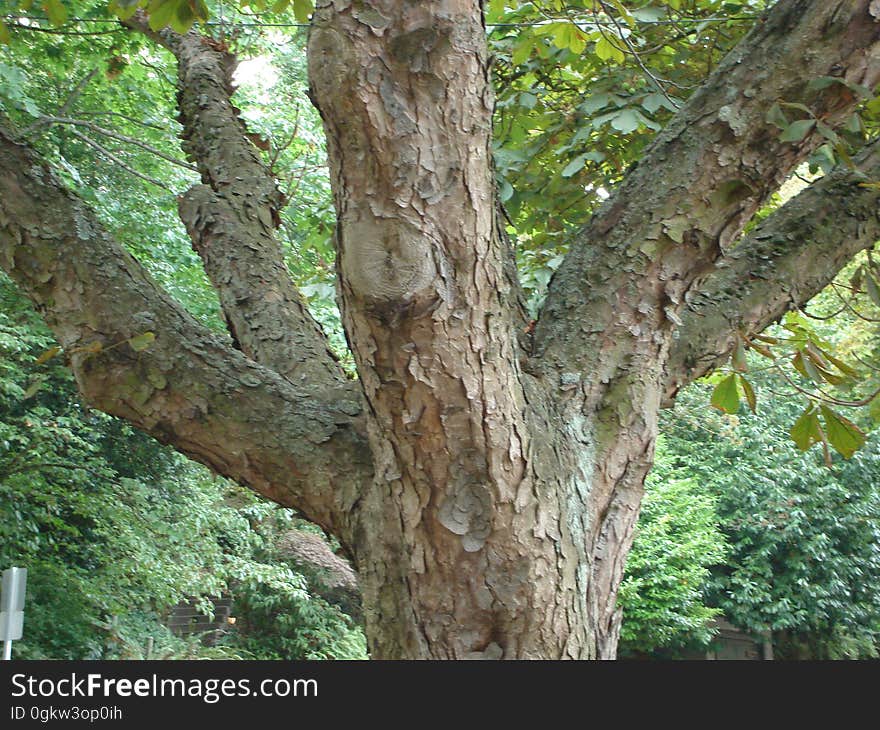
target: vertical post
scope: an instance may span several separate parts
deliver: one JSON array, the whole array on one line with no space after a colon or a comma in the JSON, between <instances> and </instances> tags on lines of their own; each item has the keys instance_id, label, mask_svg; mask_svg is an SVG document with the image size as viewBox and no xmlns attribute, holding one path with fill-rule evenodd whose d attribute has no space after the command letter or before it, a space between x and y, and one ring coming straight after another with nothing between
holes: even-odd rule
<instances>
[{"instance_id":1,"label":"vertical post","mask_svg":"<svg viewBox=\"0 0 880 730\"><path fill-rule=\"evenodd\" d=\"M772 634L771 630L762 631L762 660L772 661L774 658L773 651Z\"/></svg>"},{"instance_id":2,"label":"vertical post","mask_svg":"<svg viewBox=\"0 0 880 730\"><path fill-rule=\"evenodd\" d=\"M11 660L12 641L20 639L22 635L24 602L26 585L27 569L13 567L3 571L0 587L0 639L4 641L3 660Z\"/></svg>"}]
</instances>

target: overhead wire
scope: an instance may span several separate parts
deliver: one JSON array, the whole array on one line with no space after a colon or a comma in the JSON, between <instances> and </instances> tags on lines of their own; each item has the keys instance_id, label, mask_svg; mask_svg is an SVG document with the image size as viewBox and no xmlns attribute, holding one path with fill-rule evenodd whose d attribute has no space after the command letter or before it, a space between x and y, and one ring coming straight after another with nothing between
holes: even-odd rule
<instances>
[{"instance_id":1,"label":"overhead wire","mask_svg":"<svg viewBox=\"0 0 880 730\"><path fill-rule=\"evenodd\" d=\"M669 19L665 20L661 19L638 21L638 24L650 26L679 25L684 22L697 24L723 22L754 21L758 15L737 15L700 18ZM202 24L209 26L223 26L281 28L310 28L310 23L235 21L224 19L221 6L220 20L207 21ZM533 22L486 23L487 28L518 28L547 26L555 21L549 20ZM113 17L97 17L93 18L77 17L70 17L59 28L69 24L92 23L120 23L119 18ZM48 17L7 13L4 19L14 21L31 21L44 22L49 21ZM584 24L612 28L617 27L613 21L591 20L579 21Z\"/></svg>"}]
</instances>

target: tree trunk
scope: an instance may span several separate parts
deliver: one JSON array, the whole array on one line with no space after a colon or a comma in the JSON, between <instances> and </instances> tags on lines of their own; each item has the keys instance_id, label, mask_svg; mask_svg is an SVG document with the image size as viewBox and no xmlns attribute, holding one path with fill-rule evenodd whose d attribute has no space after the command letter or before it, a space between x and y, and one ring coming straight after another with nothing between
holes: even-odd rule
<instances>
[{"instance_id":1,"label":"tree trunk","mask_svg":"<svg viewBox=\"0 0 880 730\"><path fill-rule=\"evenodd\" d=\"M796 146L781 142L764 120L770 103L804 97L808 80L831 72L853 83L876 82L876 59L863 51L878 39L864 3L785 3L721 67L653 146L647 167L638 169L583 234L559 271L537 331L535 352L520 350L514 293L503 273L509 253L493 219L494 187L489 153L492 100L480 3L475 0L410 4L381 0L367 4L337 0L318 4L309 42L310 91L325 123L337 219L339 305L366 399L374 478L358 503L352 544L361 578L371 650L375 657L613 658L621 619L615 599L653 452L670 343L689 289L706 277L762 202L816 143L817 135ZM829 123L845 118L853 103L842 83L843 93L826 94L814 109ZM758 59L760 73L741 59L748 53ZM780 67L789 58L800 59L795 67ZM731 92L748 86L744 99Z\"/></svg>"},{"instance_id":2,"label":"tree trunk","mask_svg":"<svg viewBox=\"0 0 880 730\"><path fill-rule=\"evenodd\" d=\"M315 15L309 49L312 94L325 122L337 214L339 300L348 340L356 359L367 403L368 430L376 477L360 498L352 543L364 596L371 653L376 657L493 658L613 657L617 622L614 599L634 521L647 459L637 469L621 454L651 454L651 428L621 429L614 448L596 457L591 424L566 404L566 389L574 391L579 383L524 374L514 311L516 297L503 270L509 253L494 221L494 184L490 160L492 98L482 19L478 2L404 4L376 1L368 11L348 2L325 4ZM614 519L593 513L594 495L609 493L624 481L630 496L613 504Z\"/></svg>"}]
</instances>

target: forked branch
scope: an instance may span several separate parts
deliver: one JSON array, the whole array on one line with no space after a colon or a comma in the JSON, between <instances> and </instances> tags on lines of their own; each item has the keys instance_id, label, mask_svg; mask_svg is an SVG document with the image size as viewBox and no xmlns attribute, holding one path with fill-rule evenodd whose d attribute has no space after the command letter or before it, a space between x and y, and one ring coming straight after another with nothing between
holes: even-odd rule
<instances>
[{"instance_id":1,"label":"forked branch","mask_svg":"<svg viewBox=\"0 0 880 730\"><path fill-rule=\"evenodd\" d=\"M283 200L270 169L264 165L231 98L234 90L232 76L237 60L222 44L194 30L182 35L168 29L158 32L151 31L143 14L138 13L126 22L128 26L144 33L170 51L177 59L180 120L183 126L183 148L199 170L203 183L192 188L179 199L179 214L218 294L234 339L248 356L294 382L303 380L333 389L345 383L345 376L329 348L325 335L308 310L306 302L296 288L285 265L282 250L275 233Z\"/></svg>"},{"instance_id":2,"label":"forked branch","mask_svg":"<svg viewBox=\"0 0 880 730\"><path fill-rule=\"evenodd\" d=\"M82 393L93 406L120 417L198 461L280 503L300 510L305 516L347 540L347 517L361 487L371 476L371 459L359 420L360 402L346 386L330 390L324 384L292 383L227 346L185 312L105 230L80 199L68 192L36 154L0 127L0 264L34 303L64 347Z\"/></svg>"},{"instance_id":3,"label":"forked branch","mask_svg":"<svg viewBox=\"0 0 880 730\"><path fill-rule=\"evenodd\" d=\"M841 269L858 253L880 240L880 190L864 183L880 180L880 142L873 142L854 159L857 172L845 164L808 187L764 220L741 242L737 245L689 303L683 313L683 324L672 347L666 370L665 400L669 403L681 387L723 364L735 344L737 334L748 336L759 333L789 310L801 307L830 283Z\"/></svg>"}]
</instances>

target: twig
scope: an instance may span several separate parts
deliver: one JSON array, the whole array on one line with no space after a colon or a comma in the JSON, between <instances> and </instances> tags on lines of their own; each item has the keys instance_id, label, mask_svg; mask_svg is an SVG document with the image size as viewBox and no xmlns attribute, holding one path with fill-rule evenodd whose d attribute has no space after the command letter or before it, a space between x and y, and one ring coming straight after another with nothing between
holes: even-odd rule
<instances>
[{"instance_id":1,"label":"twig","mask_svg":"<svg viewBox=\"0 0 880 730\"><path fill-rule=\"evenodd\" d=\"M838 316L848 308L844 304L840 309L833 313L829 315L824 316L812 314L804 309L799 310L803 315L811 319L821 321L825 321L830 320Z\"/></svg>"},{"instance_id":2,"label":"twig","mask_svg":"<svg viewBox=\"0 0 880 730\"><path fill-rule=\"evenodd\" d=\"M167 185L136 170L127 164L111 151L88 137L73 129L72 135L94 148L118 165L130 173L141 179L167 191Z\"/></svg>"},{"instance_id":3,"label":"twig","mask_svg":"<svg viewBox=\"0 0 880 730\"><path fill-rule=\"evenodd\" d=\"M880 388L866 398L856 401L846 401L835 397L827 393L817 386L818 395L803 388L791 379L781 366L775 365L778 371L788 383L792 387L797 391L813 400L829 403L843 407L850 407L854 408L866 406L878 395L880 395Z\"/></svg>"},{"instance_id":4,"label":"twig","mask_svg":"<svg viewBox=\"0 0 880 730\"><path fill-rule=\"evenodd\" d=\"M98 73L98 69L95 68L90 71L79 81L59 108L55 116L62 117L66 115L78 99L91 79ZM40 127L50 125L50 117L42 116L23 130L23 134L27 136Z\"/></svg>"},{"instance_id":5,"label":"twig","mask_svg":"<svg viewBox=\"0 0 880 730\"><path fill-rule=\"evenodd\" d=\"M22 30L40 32L49 34L71 36L95 36L112 34L122 32L123 28L114 28L106 30L92 31L83 31L63 30L52 28L47 28L16 23L7 23L7 27L17 30Z\"/></svg>"},{"instance_id":6,"label":"twig","mask_svg":"<svg viewBox=\"0 0 880 730\"><path fill-rule=\"evenodd\" d=\"M281 154L297 139L299 131L300 117L300 110L297 105L293 131L284 142L277 146L272 150L271 159L268 166L270 171L275 175L275 167Z\"/></svg>"},{"instance_id":7,"label":"twig","mask_svg":"<svg viewBox=\"0 0 880 730\"><path fill-rule=\"evenodd\" d=\"M112 116L121 118L131 123L147 128L153 129L159 131L166 131L165 128L157 124L153 124L145 122L119 112L107 111L81 111L80 114L87 116Z\"/></svg>"},{"instance_id":8,"label":"twig","mask_svg":"<svg viewBox=\"0 0 880 730\"><path fill-rule=\"evenodd\" d=\"M102 480L108 479L108 475L86 466L71 462L42 462L36 463L24 464L13 471L3 472L4 476L10 476L23 473L30 471L38 471L43 469L56 468L71 470L79 470L90 474Z\"/></svg>"},{"instance_id":9,"label":"twig","mask_svg":"<svg viewBox=\"0 0 880 730\"><path fill-rule=\"evenodd\" d=\"M41 118L49 124L61 124L82 127L86 128L94 132L122 142L134 145L169 162L192 172L197 172L195 166L180 160L148 144L136 139L105 128L88 121L70 118L45 116Z\"/></svg>"},{"instance_id":10,"label":"twig","mask_svg":"<svg viewBox=\"0 0 880 730\"><path fill-rule=\"evenodd\" d=\"M864 366L869 369L875 372L880 372L880 368L877 367L867 362L853 352L849 354Z\"/></svg>"},{"instance_id":11,"label":"twig","mask_svg":"<svg viewBox=\"0 0 880 730\"><path fill-rule=\"evenodd\" d=\"M177 83L166 74L164 70L153 64L141 57L137 60L141 65L152 70L154 72L173 88L177 88Z\"/></svg>"},{"instance_id":12,"label":"twig","mask_svg":"<svg viewBox=\"0 0 880 730\"><path fill-rule=\"evenodd\" d=\"M676 109L680 108L681 104L669 95L661 83L659 78L646 66L637 50L624 32L617 19L610 11L605 0L596 0L606 14L611 20L617 32L618 37L624 42L637 64L668 102ZM603 30L599 27L600 32L607 38Z\"/></svg>"},{"instance_id":13,"label":"twig","mask_svg":"<svg viewBox=\"0 0 880 730\"><path fill-rule=\"evenodd\" d=\"M850 303L838 290L838 288L852 288L832 282L831 283L832 289L844 305L852 314L866 322L875 323L880 322L880 319L876 318L872 318L862 314L855 309Z\"/></svg>"}]
</instances>

